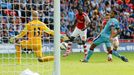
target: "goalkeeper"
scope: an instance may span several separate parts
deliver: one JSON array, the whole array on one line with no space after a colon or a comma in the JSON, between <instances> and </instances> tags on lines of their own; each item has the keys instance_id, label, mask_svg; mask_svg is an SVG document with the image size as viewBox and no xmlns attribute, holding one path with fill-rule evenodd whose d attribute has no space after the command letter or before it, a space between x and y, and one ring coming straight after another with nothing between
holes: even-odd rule
<instances>
[{"instance_id":1,"label":"goalkeeper","mask_svg":"<svg viewBox=\"0 0 134 75\"><path fill-rule=\"evenodd\" d=\"M39 62L44 62L49 61L54 59L54 58L53 56L49 56L43 57L42 52L42 44L41 37L43 36L43 32L45 32L49 34L54 35L54 31L49 29L44 23L38 20L38 12L36 11L32 11L32 18L33 20L25 25L25 27L21 32L21 33L16 36L11 38L10 41L13 42L15 38L16 39L19 39L26 35L27 35L28 39L29 40L23 40L16 44L16 54L19 65L21 62L21 49L32 49L36 55L38 59Z\"/></svg>"}]
</instances>

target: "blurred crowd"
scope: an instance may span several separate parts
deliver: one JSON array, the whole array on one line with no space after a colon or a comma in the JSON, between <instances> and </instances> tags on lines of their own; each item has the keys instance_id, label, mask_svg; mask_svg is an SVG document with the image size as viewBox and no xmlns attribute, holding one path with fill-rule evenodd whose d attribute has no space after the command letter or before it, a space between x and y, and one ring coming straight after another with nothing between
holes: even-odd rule
<instances>
[{"instance_id":1,"label":"blurred crowd","mask_svg":"<svg viewBox=\"0 0 134 75\"><path fill-rule=\"evenodd\" d=\"M82 6L85 13L87 13L91 21L92 22L90 27L88 29L87 36L90 37L96 37L100 32L100 26L102 25L102 21L106 15L107 14L114 10L115 11L119 14L115 17L119 20L122 32L120 36L118 37L121 39L133 39L134 37L134 4L133 6L134 2L133 0L61 0L61 25L62 29L61 31L65 32L65 28L67 32L67 29L72 30L72 26L75 19L75 17L74 17L77 12L77 8L80 6Z\"/></svg>"},{"instance_id":2,"label":"blurred crowd","mask_svg":"<svg viewBox=\"0 0 134 75\"><path fill-rule=\"evenodd\" d=\"M118 37L121 39L134 39L134 4L133 0L61 0L60 3L61 3L60 8L61 6L61 33L63 34L67 32L70 32L70 34L73 30L73 26L75 18L75 13L76 15L78 6L82 6L85 13L87 13L91 21L92 22L90 27L88 29L87 37L96 37L100 32L100 27L105 16L105 15L113 10L118 12L118 14L116 17L120 22L120 24L122 31L121 35ZM39 20L47 24L48 28L49 26L52 30L54 25L53 26L54 4L54 0L0 0L0 39L0 43L5 42L3 43L8 43L9 41L8 39L13 36L17 35L25 26L25 24L32 20L31 11L32 10L37 10L39 13ZM48 35L47 34L43 35L47 38Z\"/></svg>"}]
</instances>

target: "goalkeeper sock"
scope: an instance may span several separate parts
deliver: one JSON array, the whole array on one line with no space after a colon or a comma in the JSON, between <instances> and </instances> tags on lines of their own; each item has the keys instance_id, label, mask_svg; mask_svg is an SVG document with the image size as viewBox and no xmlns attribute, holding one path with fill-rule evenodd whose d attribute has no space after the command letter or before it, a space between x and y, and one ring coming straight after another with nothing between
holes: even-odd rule
<instances>
[{"instance_id":1,"label":"goalkeeper sock","mask_svg":"<svg viewBox=\"0 0 134 75\"><path fill-rule=\"evenodd\" d=\"M89 60L93 53L93 51L91 50L89 50L87 55L85 59L87 62Z\"/></svg>"},{"instance_id":2,"label":"goalkeeper sock","mask_svg":"<svg viewBox=\"0 0 134 75\"><path fill-rule=\"evenodd\" d=\"M54 60L54 56L48 56L39 58L38 57L38 61L41 62L46 62Z\"/></svg>"},{"instance_id":3,"label":"goalkeeper sock","mask_svg":"<svg viewBox=\"0 0 134 75\"><path fill-rule=\"evenodd\" d=\"M16 46L16 52L17 60L20 65L21 62L21 47L20 46Z\"/></svg>"},{"instance_id":4,"label":"goalkeeper sock","mask_svg":"<svg viewBox=\"0 0 134 75\"><path fill-rule=\"evenodd\" d=\"M120 58L121 58L121 56L116 50L112 50L112 54L117 57Z\"/></svg>"}]
</instances>

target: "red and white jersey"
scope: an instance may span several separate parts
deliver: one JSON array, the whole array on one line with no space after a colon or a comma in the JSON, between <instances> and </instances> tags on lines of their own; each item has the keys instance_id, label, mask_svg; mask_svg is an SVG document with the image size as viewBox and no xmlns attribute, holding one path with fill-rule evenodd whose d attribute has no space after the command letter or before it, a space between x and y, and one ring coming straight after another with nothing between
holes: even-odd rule
<instances>
[{"instance_id":1,"label":"red and white jersey","mask_svg":"<svg viewBox=\"0 0 134 75\"><path fill-rule=\"evenodd\" d=\"M82 29L86 27L86 23L87 25L90 21L90 20L87 14L83 12L82 15L79 15L77 12L76 16L76 20L77 20L76 26L78 29Z\"/></svg>"}]
</instances>

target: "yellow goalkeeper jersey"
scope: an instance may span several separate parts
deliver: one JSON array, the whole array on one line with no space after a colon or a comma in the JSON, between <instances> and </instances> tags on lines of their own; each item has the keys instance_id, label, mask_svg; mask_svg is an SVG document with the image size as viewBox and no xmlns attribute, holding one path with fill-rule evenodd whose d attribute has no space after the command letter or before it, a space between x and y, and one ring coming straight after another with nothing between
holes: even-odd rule
<instances>
[{"instance_id":1,"label":"yellow goalkeeper jersey","mask_svg":"<svg viewBox=\"0 0 134 75\"><path fill-rule=\"evenodd\" d=\"M37 38L41 38L42 34L45 32L49 34L54 35L54 31L49 29L49 28L46 26L47 25L42 22L38 20L32 20L32 21L25 25L25 27L21 32L20 34L16 36L16 38L20 38L26 35L27 33L28 39Z\"/></svg>"}]
</instances>

